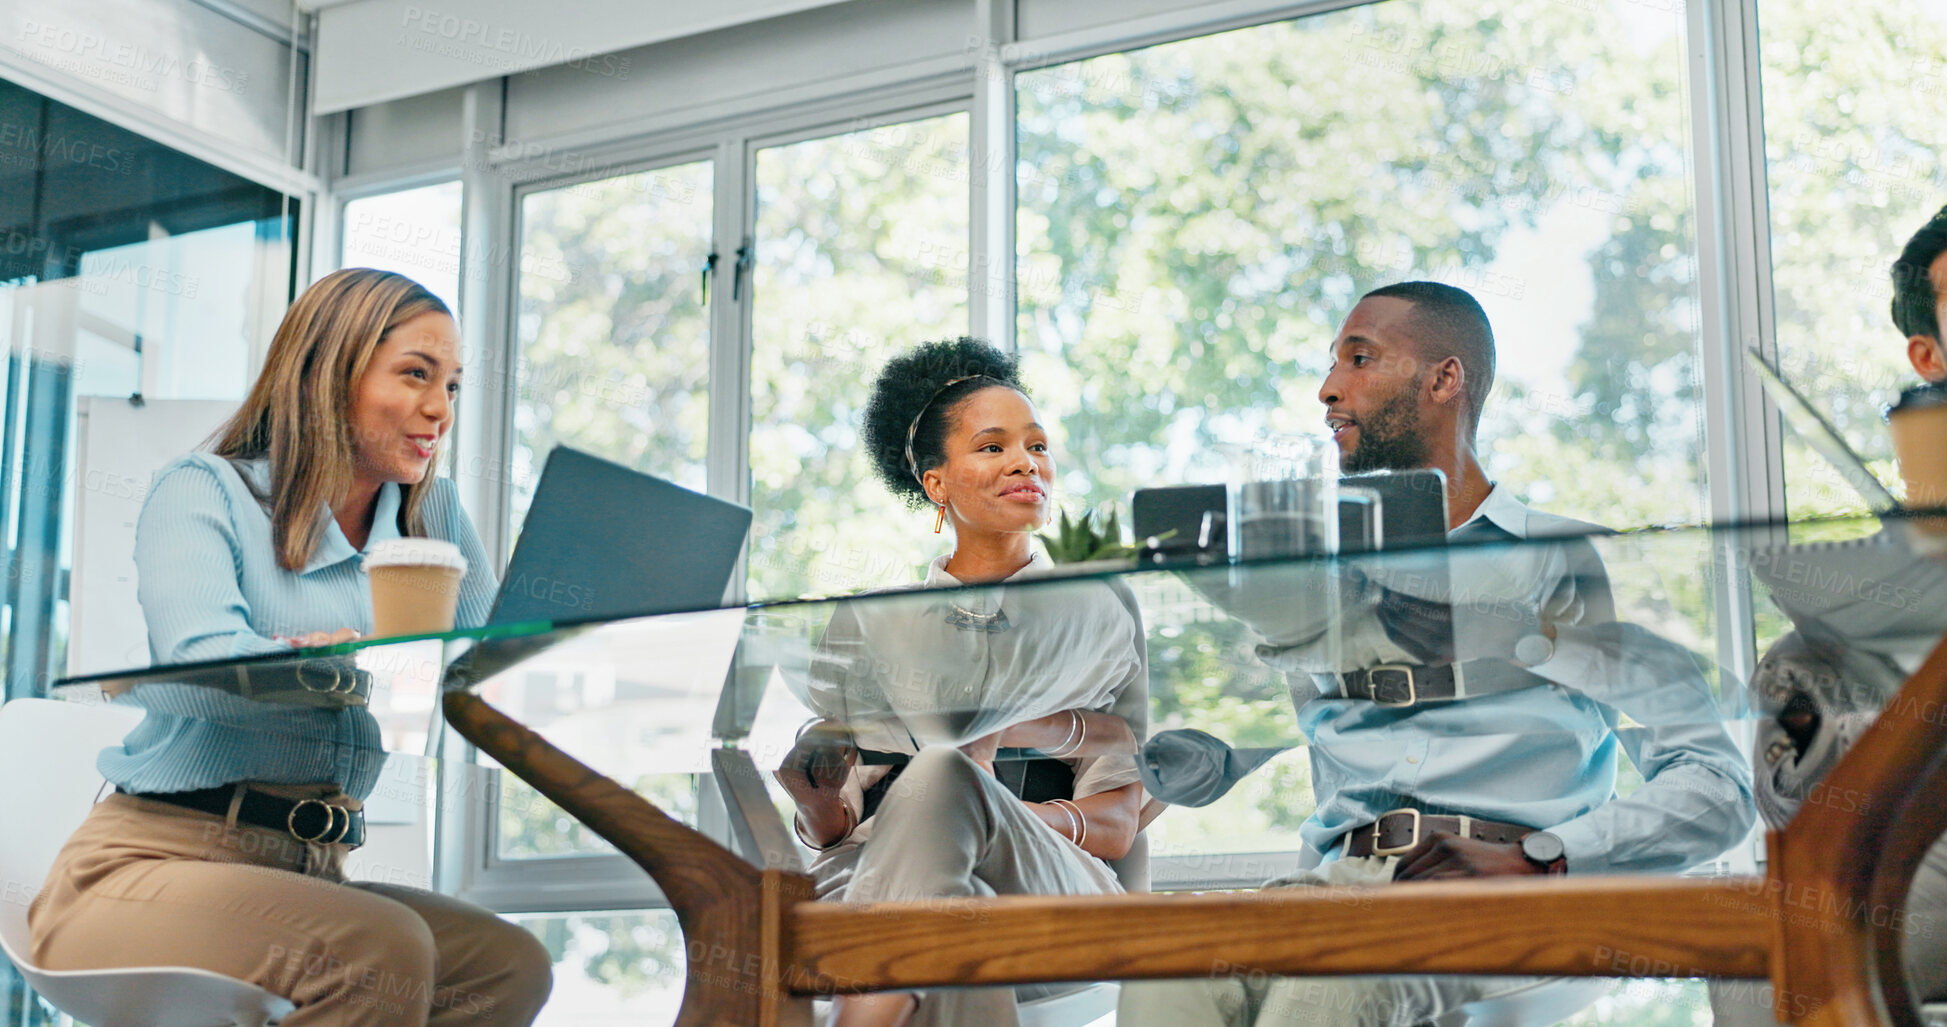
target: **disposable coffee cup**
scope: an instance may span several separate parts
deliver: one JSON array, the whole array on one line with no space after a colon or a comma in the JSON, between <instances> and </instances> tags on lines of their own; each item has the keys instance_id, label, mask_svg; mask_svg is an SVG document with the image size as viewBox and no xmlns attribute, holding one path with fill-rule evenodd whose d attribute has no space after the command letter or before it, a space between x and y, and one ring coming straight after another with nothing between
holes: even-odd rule
<instances>
[{"instance_id":1,"label":"disposable coffee cup","mask_svg":"<svg viewBox=\"0 0 1947 1027\"><path fill-rule=\"evenodd\" d=\"M1947 383L1934 383L1905 389L1887 414L1896 456L1906 492L1905 506L1915 510L1933 510L1947 507ZM1916 527L1931 535L1947 535L1947 517L1917 518Z\"/></svg>"},{"instance_id":2,"label":"disposable coffee cup","mask_svg":"<svg viewBox=\"0 0 1947 1027\"><path fill-rule=\"evenodd\" d=\"M454 628L458 593L468 565L458 546L449 542L423 538L403 538L376 543L366 552L363 563L371 588L374 637L445 633Z\"/></svg>"}]
</instances>

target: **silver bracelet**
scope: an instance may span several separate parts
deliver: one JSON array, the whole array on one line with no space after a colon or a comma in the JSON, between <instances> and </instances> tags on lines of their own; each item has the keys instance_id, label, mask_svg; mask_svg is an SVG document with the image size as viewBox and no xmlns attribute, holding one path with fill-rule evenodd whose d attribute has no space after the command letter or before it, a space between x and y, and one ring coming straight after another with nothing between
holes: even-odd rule
<instances>
[{"instance_id":1,"label":"silver bracelet","mask_svg":"<svg viewBox=\"0 0 1947 1027\"><path fill-rule=\"evenodd\" d=\"M1069 712L1072 718L1070 730L1062 743L1051 749L1045 751L1046 757L1063 758L1079 750L1086 739L1086 722L1079 710L1071 708Z\"/></svg>"},{"instance_id":2,"label":"silver bracelet","mask_svg":"<svg viewBox=\"0 0 1947 1027\"><path fill-rule=\"evenodd\" d=\"M1076 804L1071 800L1053 799L1051 803L1062 809L1070 821L1073 829L1069 839L1079 846L1083 845L1086 839L1086 821L1085 816Z\"/></svg>"},{"instance_id":3,"label":"silver bracelet","mask_svg":"<svg viewBox=\"0 0 1947 1027\"><path fill-rule=\"evenodd\" d=\"M1079 833L1079 829L1075 822L1074 813L1059 799L1050 799L1048 804L1053 806L1062 813L1068 824L1068 831L1060 832L1071 841Z\"/></svg>"}]
</instances>

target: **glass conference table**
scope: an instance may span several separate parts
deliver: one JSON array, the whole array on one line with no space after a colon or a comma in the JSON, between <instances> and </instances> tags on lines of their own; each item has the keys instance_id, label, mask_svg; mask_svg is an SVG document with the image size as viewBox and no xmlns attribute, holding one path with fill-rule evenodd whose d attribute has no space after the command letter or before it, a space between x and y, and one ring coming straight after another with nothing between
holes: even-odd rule
<instances>
[{"instance_id":1,"label":"glass conference table","mask_svg":"<svg viewBox=\"0 0 1947 1027\"><path fill-rule=\"evenodd\" d=\"M647 871L680 919L688 962L680 1024L809 1024L813 996L876 990L1218 977L1526 974L1569 977L1769 978L1782 1017L1805 1023L1921 1023L1923 1000L1946 988L1947 900L1926 879L1927 852L1947 826L1947 559L1916 522L1853 519L1521 540L1491 533L1443 547L1236 563L1093 563L987 588L897 590L828 599L568 625L538 623L69 679L56 692L76 699L101 694L333 746L346 765L383 758L410 770L430 753L439 714L479 752ZM835 860L849 868L872 846L815 852L793 826L787 781L813 782L880 837L909 810L996 831L897 781L938 748L991 757L991 773L1019 796L1072 798L1124 787L1116 801L1145 827L1110 869L1128 893L1032 895L961 881L963 897L877 904L818 900ZM1565 843L1567 875L1396 882L1381 887L1259 887L1336 858L1345 832L1384 812L1365 846L1412 861L1466 816L1548 830ZM728 827L700 831L654 784L673 775L708 781ZM1066 858L1074 831L1051 827L1028 843ZM962 781L936 752L924 780Z\"/></svg>"}]
</instances>

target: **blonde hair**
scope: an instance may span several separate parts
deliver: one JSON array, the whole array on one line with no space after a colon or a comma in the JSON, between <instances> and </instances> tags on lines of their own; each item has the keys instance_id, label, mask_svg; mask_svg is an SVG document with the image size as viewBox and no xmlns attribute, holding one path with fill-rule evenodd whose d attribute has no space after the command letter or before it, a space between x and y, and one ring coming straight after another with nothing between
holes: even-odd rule
<instances>
[{"instance_id":1,"label":"blonde hair","mask_svg":"<svg viewBox=\"0 0 1947 1027\"><path fill-rule=\"evenodd\" d=\"M271 474L270 495L259 497L269 509L278 564L288 570L301 571L314 552L326 529L319 507L344 500L353 482L356 444L349 418L354 392L381 340L398 325L428 312L452 315L446 304L415 281L391 272L357 267L331 273L308 288L288 310L274 337L263 369L238 412L211 438L214 453L233 460L268 458ZM399 527L407 535L424 536L422 505L437 477L430 466L424 479L405 488Z\"/></svg>"}]
</instances>

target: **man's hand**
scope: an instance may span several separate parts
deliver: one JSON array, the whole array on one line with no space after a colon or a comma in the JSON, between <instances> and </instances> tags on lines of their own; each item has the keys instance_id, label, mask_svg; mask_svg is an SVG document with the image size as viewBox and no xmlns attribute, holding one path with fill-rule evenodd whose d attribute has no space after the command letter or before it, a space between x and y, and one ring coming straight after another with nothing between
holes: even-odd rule
<instances>
[{"instance_id":1,"label":"man's hand","mask_svg":"<svg viewBox=\"0 0 1947 1027\"><path fill-rule=\"evenodd\" d=\"M1446 832L1434 831L1423 838L1418 845L1402 854L1394 873L1394 881L1425 880L1524 875L1541 875L1547 872L1525 856L1518 843L1503 844L1465 838Z\"/></svg>"}]
</instances>

